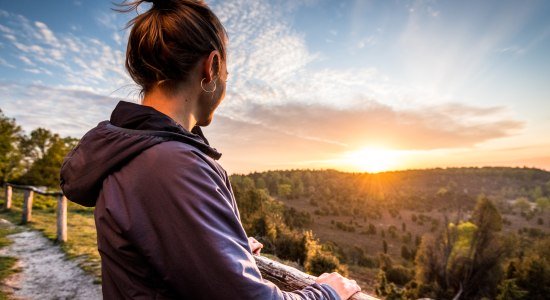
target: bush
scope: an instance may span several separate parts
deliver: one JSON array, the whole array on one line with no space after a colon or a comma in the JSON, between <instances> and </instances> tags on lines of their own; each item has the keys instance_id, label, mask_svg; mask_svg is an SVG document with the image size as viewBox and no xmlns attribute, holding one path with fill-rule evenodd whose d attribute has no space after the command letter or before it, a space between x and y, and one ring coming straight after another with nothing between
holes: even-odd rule
<instances>
[{"instance_id":1,"label":"bush","mask_svg":"<svg viewBox=\"0 0 550 300\"><path fill-rule=\"evenodd\" d=\"M341 230L343 231L350 232L355 232L355 227L351 225L346 225L345 223L338 221L336 223L336 227Z\"/></svg>"},{"instance_id":2,"label":"bush","mask_svg":"<svg viewBox=\"0 0 550 300\"><path fill-rule=\"evenodd\" d=\"M289 208L285 207L283 213L284 223L285 221L286 225L290 227L290 229L297 228L303 228L309 226L313 222L313 218L311 216L308 212L302 212L298 211L294 208Z\"/></svg>"},{"instance_id":3,"label":"bush","mask_svg":"<svg viewBox=\"0 0 550 300\"><path fill-rule=\"evenodd\" d=\"M361 267L362 266L369 268L377 268L378 266L378 260L374 257L367 255L363 255L365 256L361 257L358 263Z\"/></svg>"},{"instance_id":4,"label":"bush","mask_svg":"<svg viewBox=\"0 0 550 300\"><path fill-rule=\"evenodd\" d=\"M333 255L327 252L319 252L321 251L315 253L312 257L308 258L306 262L305 268L308 273L318 276L324 273L329 273L334 272L339 270L340 264L337 258Z\"/></svg>"},{"instance_id":5,"label":"bush","mask_svg":"<svg viewBox=\"0 0 550 300\"><path fill-rule=\"evenodd\" d=\"M285 259L296 261L300 263L300 264L304 264L308 254L307 236L301 235L294 232L280 232L274 242L275 245L274 254L280 258Z\"/></svg>"},{"instance_id":6,"label":"bush","mask_svg":"<svg viewBox=\"0 0 550 300\"><path fill-rule=\"evenodd\" d=\"M376 229L375 225L374 225L371 223L369 223L368 228L368 234L376 235Z\"/></svg>"},{"instance_id":7,"label":"bush","mask_svg":"<svg viewBox=\"0 0 550 300\"><path fill-rule=\"evenodd\" d=\"M413 271L403 266L399 265L388 269L386 272L386 276L388 281L392 282L399 285L404 285L413 279Z\"/></svg>"}]
</instances>

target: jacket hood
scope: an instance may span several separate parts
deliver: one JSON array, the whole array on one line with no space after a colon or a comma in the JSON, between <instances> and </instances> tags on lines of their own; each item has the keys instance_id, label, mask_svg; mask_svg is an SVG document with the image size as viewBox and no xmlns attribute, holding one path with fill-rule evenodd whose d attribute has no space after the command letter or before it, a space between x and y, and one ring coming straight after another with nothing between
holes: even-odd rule
<instances>
[{"instance_id":1,"label":"jacket hood","mask_svg":"<svg viewBox=\"0 0 550 300\"><path fill-rule=\"evenodd\" d=\"M151 107L124 101L120 101L112 112L110 120L101 122L83 136L75 148L68 153L63 162L60 173L60 185L64 194L69 200L88 207L94 207L101 190L103 180L110 174L119 169L145 150L153 146L166 141L178 141L193 145L202 152L214 159L218 159L222 156L216 149L211 147L199 126L195 126L190 132L184 128L168 116Z\"/></svg>"}]
</instances>

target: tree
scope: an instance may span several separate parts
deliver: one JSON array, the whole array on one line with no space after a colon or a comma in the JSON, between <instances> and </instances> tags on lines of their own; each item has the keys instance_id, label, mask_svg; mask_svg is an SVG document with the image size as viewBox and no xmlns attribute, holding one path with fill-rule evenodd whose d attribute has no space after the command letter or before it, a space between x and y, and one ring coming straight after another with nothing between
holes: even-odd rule
<instances>
[{"instance_id":1,"label":"tree","mask_svg":"<svg viewBox=\"0 0 550 300\"><path fill-rule=\"evenodd\" d=\"M523 197L521 197L515 200L514 206L518 208L519 209L521 213L525 213L527 211L531 209L531 207L530 203L527 198Z\"/></svg>"},{"instance_id":2,"label":"tree","mask_svg":"<svg viewBox=\"0 0 550 300\"><path fill-rule=\"evenodd\" d=\"M451 223L439 236L423 238L416 257L417 268L416 273L416 278L420 286L433 286L438 297L445 298L451 298L462 289L462 298L467 299L474 299L482 297L494 298L496 289L502 275L501 263L510 248L506 241L500 234L502 226L502 219L494 204L485 197L481 197L477 203L470 222L462 222L457 225Z\"/></svg>"},{"instance_id":3,"label":"tree","mask_svg":"<svg viewBox=\"0 0 550 300\"><path fill-rule=\"evenodd\" d=\"M47 153L48 149L56 142L59 136L44 128L37 128L31 132L29 137L24 137L22 143L22 150L28 158L29 157L33 161L43 158Z\"/></svg>"},{"instance_id":4,"label":"tree","mask_svg":"<svg viewBox=\"0 0 550 300\"><path fill-rule=\"evenodd\" d=\"M77 139L69 137L62 138L57 134L52 134L48 129L39 128L32 131L29 138L25 138L23 142L23 153L31 164L19 180L22 183L30 185L55 187L59 187L59 171L63 161L68 152L77 145Z\"/></svg>"},{"instance_id":5,"label":"tree","mask_svg":"<svg viewBox=\"0 0 550 300\"><path fill-rule=\"evenodd\" d=\"M515 300L528 299L526 298L527 292L523 290L522 290L517 286L516 281L515 279L508 279L503 281L499 287L499 293L496 299L499 300Z\"/></svg>"},{"instance_id":6,"label":"tree","mask_svg":"<svg viewBox=\"0 0 550 300\"><path fill-rule=\"evenodd\" d=\"M306 271L316 276L318 276L323 273L338 272L343 275L346 276L348 272L347 267L340 265L340 261L330 252L323 249L318 240L314 238L312 231L309 230L304 232L302 240L302 244L306 250L305 256L305 260L303 264Z\"/></svg>"},{"instance_id":7,"label":"tree","mask_svg":"<svg viewBox=\"0 0 550 300\"><path fill-rule=\"evenodd\" d=\"M292 192L292 186L289 184L279 184L278 187L277 191L277 195L282 198L288 199Z\"/></svg>"},{"instance_id":8,"label":"tree","mask_svg":"<svg viewBox=\"0 0 550 300\"><path fill-rule=\"evenodd\" d=\"M0 181L3 183L18 175L18 172L21 172L21 165L20 163L22 156L19 149L22 138L22 128L16 124L15 119L6 117L0 108Z\"/></svg>"},{"instance_id":9,"label":"tree","mask_svg":"<svg viewBox=\"0 0 550 300\"><path fill-rule=\"evenodd\" d=\"M386 273L382 270L380 270L377 276L375 291L378 296L384 296L384 298L388 300L392 300L403 299L403 291L399 290L393 283L388 282L386 277Z\"/></svg>"},{"instance_id":10,"label":"tree","mask_svg":"<svg viewBox=\"0 0 550 300\"><path fill-rule=\"evenodd\" d=\"M538 300L547 299L550 292L550 236L529 244L529 248L519 250L520 256L509 262L505 273L506 277L499 287L499 299L521 299Z\"/></svg>"},{"instance_id":11,"label":"tree","mask_svg":"<svg viewBox=\"0 0 550 300\"><path fill-rule=\"evenodd\" d=\"M541 211L541 213L544 213L544 210L548 208L550 205L550 198L546 197L539 197L538 199L537 197L536 203L539 208Z\"/></svg>"}]
</instances>

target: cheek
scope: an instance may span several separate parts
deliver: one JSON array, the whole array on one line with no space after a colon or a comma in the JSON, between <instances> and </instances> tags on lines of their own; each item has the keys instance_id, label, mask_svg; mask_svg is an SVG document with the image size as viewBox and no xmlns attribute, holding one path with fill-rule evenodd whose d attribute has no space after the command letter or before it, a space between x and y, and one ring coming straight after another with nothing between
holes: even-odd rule
<instances>
[{"instance_id":1,"label":"cheek","mask_svg":"<svg viewBox=\"0 0 550 300\"><path fill-rule=\"evenodd\" d=\"M221 99L222 101L225 96L226 92L226 85L224 85L221 93Z\"/></svg>"}]
</instances>

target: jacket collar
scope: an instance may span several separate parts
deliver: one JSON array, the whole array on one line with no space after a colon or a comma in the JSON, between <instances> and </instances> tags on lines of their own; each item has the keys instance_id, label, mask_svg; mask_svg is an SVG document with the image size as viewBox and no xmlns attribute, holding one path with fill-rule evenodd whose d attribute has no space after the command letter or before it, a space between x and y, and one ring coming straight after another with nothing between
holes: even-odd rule
<instances>
[{"instance_id":1,"label":"jacket collar","mask_svg":"<svg viewBox=\"0 0 550 300\"><path fill-rule=\"evenodd\" d=\"M211 147L200 126L194 126L190 132L167 115L150 106L143 105L125 101L119 101L119 102L113 111L110 118L110 123L115 126L123 128L137 130L160 131L170 132L183 135L192 138L205 145L209 153L213 153L217 160L222 155L215 148Z\"/></svg>"}]
</instances>

